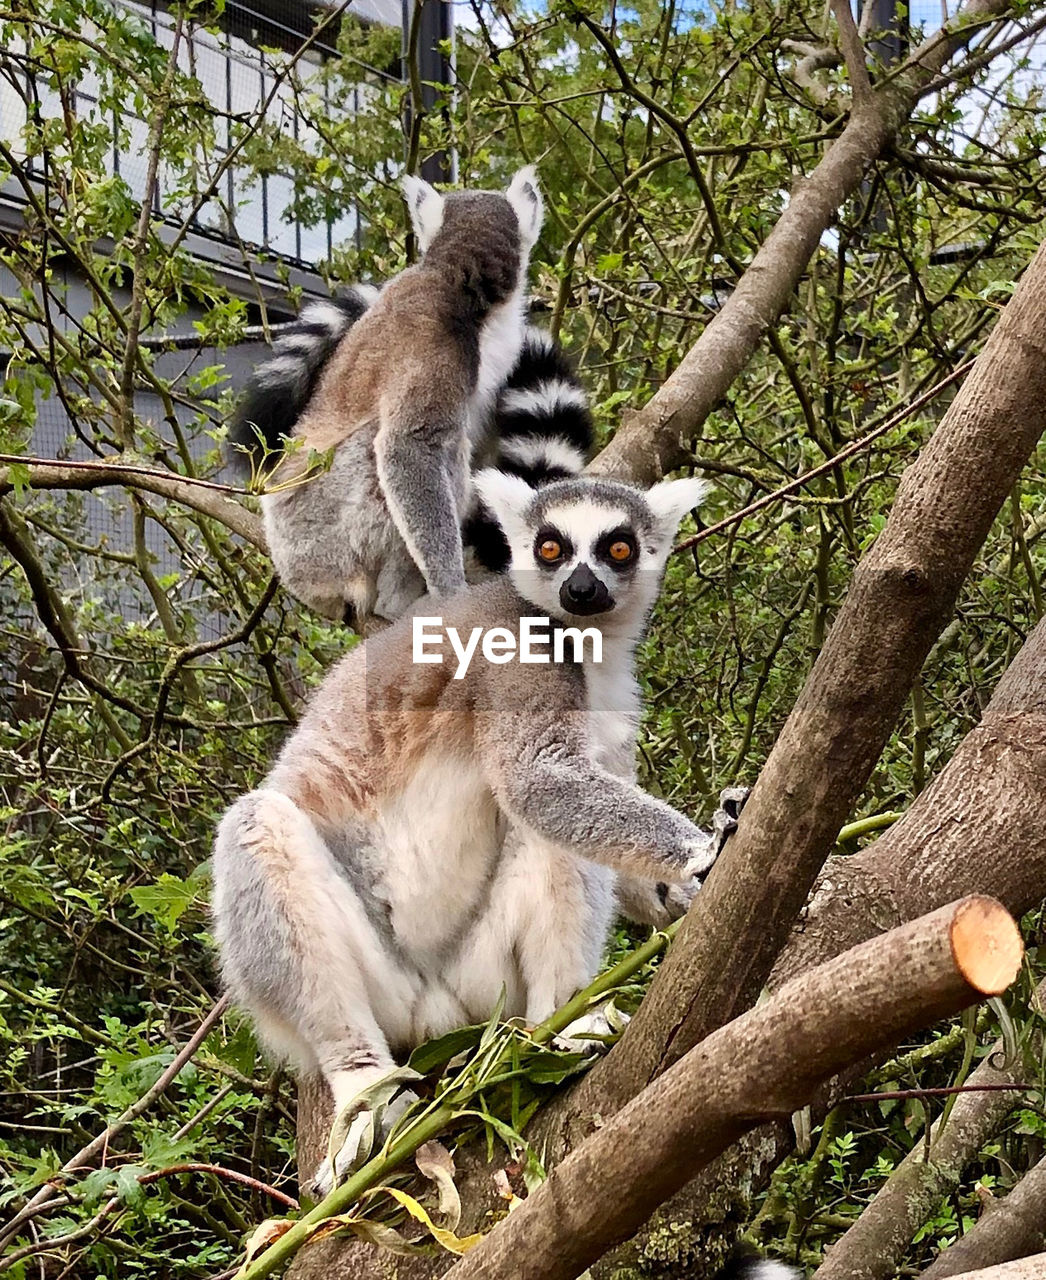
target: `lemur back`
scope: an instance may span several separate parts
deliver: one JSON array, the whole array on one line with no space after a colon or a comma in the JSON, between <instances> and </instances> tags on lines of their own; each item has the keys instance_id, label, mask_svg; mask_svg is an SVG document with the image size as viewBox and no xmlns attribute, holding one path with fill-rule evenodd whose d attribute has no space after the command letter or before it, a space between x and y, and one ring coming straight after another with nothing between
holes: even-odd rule
<instances>
[{"instance_id":1,"label":"lemur back","mask_svg":"<svg viewBox=\"0 0 1046 1280\"><path fill-rule=\"evenodd\" d=\"M534 488L581 473L591 451L594 433L586 392L559 344L547 332L532 324L526 326L516 362L497 394L485 431L473 448L472 465L485 464L522 477ZM340 298L308 303L296 325L277 338L272 359L257 367L230 432L230 440L261 469L267 456L278 452L306 409L318 378L349 330L379 294L372 286L356 285ZM340 575L328 571L329 582L323 582L324 567L337 565L338 547L349 535L343 525L355 525L360 513L340 504L345 491L340 464L332 481L324 471L311 480L296 503L272 504L267 512L271 543L294 543L293 562L285 565L284 586L302 599L307 585L318 590L307 603L331 602L319 611L339 619L345 611ZM508 564L508 546L498 523L474 497L463 530L469 580L487 572L503 572ZM308 580L300 583L291 570L308 565Z\"/></svg>"},{"instance_id":2,"label":"lemur back","mask_svg":"<svg viewBox=\"0 0 1046 1280\"><path fill-rule=\"evenodd\" d=\"M462 673L448 650L442 662L418 660L413 614L371 637L333 669L261 787L234 804L220 824L213 857L215 925L227 987L253 1015L262 1040L301 1069L322 1069L339 1110L421 1040L489 1016L504 988L506 1014L539 1023L596 974L616 901L644 920L662 924L684 909L723 841L729 815L718 813L711 835L636 786L633 761L639 702L633 661L679 518L706 488L701 481L667 481L647 494L610 482L576 480L554 483L536 493L520 477L486 471L476 483L511 546L510 572L455 594L439 608L444 635L522 634L524 618L550 618L549 645L564 627L596 627L603 637L600 663L591 648L565 662L507 663L477 657ZM351 1130L344 1164L363 1154L363 1123ZM319 1182L324 1190L338 1171L327 1166Z\"/></svg>"},{"instance_id":3,"label":"lemur back","mask_svg":"<svg viewBox=\"0 0 1046 1280\"><path fill-rule=\"evenodd\" d=\"M426 590L436 597L448 595L465 583L460 526L468 508L470 454L488 416L493 396L514 365L523 339L526 261L541 224L541 203L533 171L521 170L505 194L464 191L443 197L418 179L408 179L404 188L424 258L388 283L368 310L349 327L315 376L315 384L293 426L294 449L284 453L270 478L277 486L262 499L266 528L275 567L296 594L327 616L395 618ZM311 456L331 451L330 470L306 479ZM337 531L338 537L317 538L316 527ZM323 349L313 340L309 356Z\"/></svg>"}]
</instances>

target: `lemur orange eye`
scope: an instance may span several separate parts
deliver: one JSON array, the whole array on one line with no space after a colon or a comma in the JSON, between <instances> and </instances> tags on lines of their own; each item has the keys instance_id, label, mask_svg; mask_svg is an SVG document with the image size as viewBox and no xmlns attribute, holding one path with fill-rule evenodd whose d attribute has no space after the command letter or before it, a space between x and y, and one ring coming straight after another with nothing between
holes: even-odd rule
<instances>
[{"instance_id":1,"label":"lemur orange eye","mask_svg":"<svg viewBox=\"0 0 1046 1280\"><path fill-rule=\"evenodd\" d=\"M562 548L560 543L553 539L546 539L540 545L538 549L538 553L541 559L549 563L553 562L561 557L562 553Z\"/></svg>"},{"instance_id":2,"label":"lemur orange eye","mask_svg":"<svg viewBox=\"0 0 1046 1280\"><path fill-rule=\"evenodd\" d=\"M623 540L618 540L611 544L608 550L609 555L611 559L619 563L623 563L631 558L633 554L633 549L630 543Z\"/></svg>"}]
</instances>

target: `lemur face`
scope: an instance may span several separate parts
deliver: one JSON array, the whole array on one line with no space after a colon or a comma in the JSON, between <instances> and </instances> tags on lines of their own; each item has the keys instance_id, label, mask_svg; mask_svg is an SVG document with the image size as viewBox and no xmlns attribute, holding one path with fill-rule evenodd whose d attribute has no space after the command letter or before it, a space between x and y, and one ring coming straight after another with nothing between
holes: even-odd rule
<instances>
[{"instance_id":1,"label":"lemur face","mask_svg":"<svg viewBox=\"0 0 1046 1280\"><path fill-rule=\"evenodd\" d=\"M487 470L476 477L476 488L503 528L511 548L510 572L518 591L540 614L573 624L585 619L598 619L604 629L631 630L641 623L654 603L678 523L687 510L699 504L710 486L702 480L665 481L646 493L615 482L581 478L548 484L536 492L518 477Z\"/></svg>"}]
</instances>

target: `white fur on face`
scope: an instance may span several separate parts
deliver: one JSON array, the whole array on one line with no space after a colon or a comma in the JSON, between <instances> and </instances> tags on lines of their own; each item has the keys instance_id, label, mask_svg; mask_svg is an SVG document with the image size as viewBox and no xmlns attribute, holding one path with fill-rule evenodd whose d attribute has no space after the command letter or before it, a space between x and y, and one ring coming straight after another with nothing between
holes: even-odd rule
<instances>
[{"instance_id":1,"label":"white fur on face","mask_svg":"<svg viewBox=\"0 0 1046 1280\"><path fill-rule=\"evenodd\" d=\"M402 184L405 198L409 211L413 229L422 254L428 249L442 225L444 210L443 197L429 183L413 175L408 175L403 178Z\"/></svg>"},{"instance_id":2,"label":"white fur on face","mask_svg":"<svg viewBox=\"0 0 1046 1280\"><path fill-rule=\"evenodd\" d=\"M553 569L538 564L534 555L534 540L538 532L538 520L530 513L536 494L521 477L488 468L475 476L476 491L497 519L509 543L511 554L510 574L519 593L545 615L561 620L574 620L563 609L559 597L560 586L582 562L604 583L615 603L612 611L591 617L588 622L610 632L638 635L658 595L661 578L677 527L684 514L700 502L711 487L706 481L693 479L664 481L645 494L655 523L654 536L640 536L627 507L605 498L564 500L545 508L539 524L551 526L572 544L571 554ZM635 529L638 556L633 573L620 575L595 555L595 548L602 537L620 527Z\"/></svg>"},{"instance_id":3,"label":"white fur on face","mask_svg":"<svg viewBox=\"0 0 1046 1280\"><path fill-rule=\"evenodd\" d=\"M532 520L526 524L522 537L509 537L512 554L511 572L517 588L525 598L540 606L543 613L561 620L576 620L561 607L560 587L579 565L585 564L606 587L614 601L614 608L609 612L585 618L586 625L598 625L603 631L638 633L658 593L663 558L656 549L644 544L637 531L637 563L634 573L620 576L596 555L596 546L602 537L620 527L633 528L628 510L616 504L592 500L584 502L567 502L547 508L540 523L552 527L571 543L572 551L554 570L537 565L532 547L539 528Z\"/></svg>"}]
</instances>

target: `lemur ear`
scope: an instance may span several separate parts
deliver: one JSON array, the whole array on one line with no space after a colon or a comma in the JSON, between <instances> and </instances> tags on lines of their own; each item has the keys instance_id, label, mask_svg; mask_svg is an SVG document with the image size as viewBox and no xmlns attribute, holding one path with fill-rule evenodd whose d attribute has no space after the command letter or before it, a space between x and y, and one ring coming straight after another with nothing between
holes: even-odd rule
<instances>
[{"instance_id":1,"label":"lemur ear","mask_svg":"<svg viewBox=\"0 0 1046 1280\"><path fill-rule=\"evenodd\" d=\"M672 539L679 524L687 512L699 506L713 487L709 481L695 478L686 478L660 482L646 493L647 501L661 529L662 537Z\"/></svg>"},{"instance_id":2,"label":"lemur ear","mask_svg":"<svg viewBox=\"0 0 1046 1280\"><path fill-rule=\"evenodd\" d=\"M426 251L439 231L442 224L444 211L443 196L424 180L413 175L406 175L402 181L402 187L411 218L412 225L422 254Z\"/></svg>"},{"instance_id":3,"label":"lemur ear","mask_svg":"<svg viewBox=\"0 0 1046 1280\"><path fill-rule=\"evenodd\" d=\"M535 166L530 165L522 168L516 173L506 192L506 196L517 215L523 241L529 250L536 242L543 224L543 204Z\"/></svg>"},{"instance_id":4,"label":"lemur ear","mask_svg":"<svg viewBox=\"0 0 1046 1280\"><path fill-rule=\"evenodd\" d=\"M524 539L527 535L526 513L535 495L530 485L520 477L489 467L473 476L474 487L479 498L495 517L510 543Z\"/></svg>"}]
</instances>

